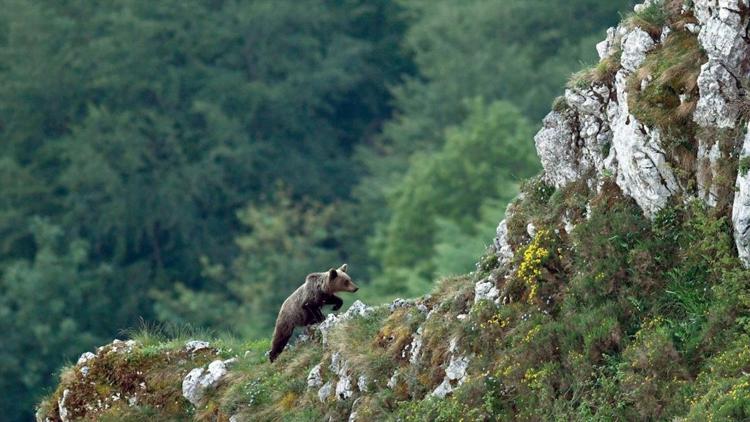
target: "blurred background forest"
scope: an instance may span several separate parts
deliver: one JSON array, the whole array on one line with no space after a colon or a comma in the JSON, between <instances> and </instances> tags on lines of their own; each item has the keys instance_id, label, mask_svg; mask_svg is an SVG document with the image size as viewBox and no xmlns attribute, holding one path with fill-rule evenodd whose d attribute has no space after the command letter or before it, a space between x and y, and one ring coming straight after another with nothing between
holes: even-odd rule
<instances>
[{"instance_id":1,"label":"blurred background forest","mask_svg":"<svg viewBox=\"0 0 750 422\"><path fill-rule=\"evenodd\" d=\"M426 293L436 276L468 272L484 249L520 181L539 170L531 138L570 73L596 60L594 45L633 2L622 0L159 0L0 0L0 333L0 413L5 421L30 421L36 398L54 383L56 368L144 320L150 323L190 324L250 338L269 336L279 304L310 273L348 262L352 277L363 287L356 296L370 303Z\"/></svg>"}]
</instances>

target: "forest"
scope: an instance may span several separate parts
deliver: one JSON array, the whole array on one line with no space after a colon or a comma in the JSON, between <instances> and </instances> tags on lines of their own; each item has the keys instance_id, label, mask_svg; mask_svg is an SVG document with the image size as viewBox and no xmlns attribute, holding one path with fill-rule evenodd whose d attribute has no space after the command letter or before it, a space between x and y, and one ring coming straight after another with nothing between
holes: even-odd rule
<instances>
[{"instance_id":1,"label":"forest","mask_svg":"<svg viewBox=\"0 0 750 422\"><path fill-rule=\"evenodd\" d=\"M86 0L0 0L0 332L0 413L5 421L29 421L38 398L53 388L60 365L139 326L199 327L248 339L269 337L279 304L311 273L346 263L360 288L357 298L373 304L429 292L435 277L471 272L521 181L540 172L532 136L572 72L597 62L594 46L633 4L624 0L200 0L124 0L105 2Z\"/></svg>"}]
</instances>

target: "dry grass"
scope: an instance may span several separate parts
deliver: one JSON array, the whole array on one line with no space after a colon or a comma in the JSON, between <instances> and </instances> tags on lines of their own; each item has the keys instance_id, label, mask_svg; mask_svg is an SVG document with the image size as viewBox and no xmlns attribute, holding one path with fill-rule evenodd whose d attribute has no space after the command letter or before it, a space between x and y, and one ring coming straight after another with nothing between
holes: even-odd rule
<instances>
[{"instance_id":1,"label":"dry grass","mask_svg":"<svg viewBox=\"0 0 750 422\"><path fill-rule=\"evenodd\" d=\"M385 322L373 342L373 346L384 349L387 356L396 361L404 363L408 360L408 355L405 351L406 346L410 344L412 340L412 334L416 331L418 319L410 318L409 313L410 309L404 308L396 310Z\"/></svg>"},{"instance_id":2,"label":"dry grass","mask_svg":"<svg viewBox=\"0 0 750 422\"><path fill-rule=\"evenodd\" d=\"M330 351L340 353L342 358L349 363L350 367L355 368L360 372L367 375L371 379L384 379L391 375L386 373L396 364L387 354L387 350L375 346L382 325L388 316L388 308L380 307L373 314L360 318L355 318L338 325L328 335Z\"/></svg>"},{"instance_id":3,"label":"dry grass","mask_svg":"<svg viewBox=\"0 0 750 422\"><path fill-rule=\"evenodd\" d=\"M596 84L613 85L615 76L620 67L621 61L621 51L616 51L591 68L585 69L573 74L567 83L567 87L573 89L584 89Z\"/></svg>"},{"instance_id":4,"label":"dry grass","mask_svg":"<svg viewBox=\"0 0 750 422\"><path fill-rule=\"evenodd\" d=\"M642 67L630 77L628 82L629 106L632 113L643 123L660 128L666 134L688 127L698 99L698 89L697 82L701 66L707 59L695 35L685 31L679 31L671 34L660 47L648 55Z\"/></svg>"},{"instance_id":5,"label":"dry grass","mask_svg":"<svg viewBox=\"0 0 750 422\"><path fill-rule=\"evenodd\" d=\"M659 0L642 9L639 13L634 13L629 16L626 21L632 26L639 27L648 33L655 39L659 37L662 31L662 29L668 22L670 16L669 11L667 6L674 2L670 1L665 3L663 0Z\"/></svg>"}]
</instances>

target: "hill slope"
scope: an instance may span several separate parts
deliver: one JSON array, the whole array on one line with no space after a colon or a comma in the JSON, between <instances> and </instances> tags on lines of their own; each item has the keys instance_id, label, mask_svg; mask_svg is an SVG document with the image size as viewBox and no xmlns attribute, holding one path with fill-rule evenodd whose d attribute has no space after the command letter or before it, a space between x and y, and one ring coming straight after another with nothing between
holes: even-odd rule
<instances>
[{"instance_id":1,"label":"hill slope","mask_svg":"<svg viewBox=\"0 0 750 422\"><path fill-rule=\"evenodd\" d=\"M263 356L269 343L216 340L209 344L142 334L129 342L116 342L82 358L63 372L58 389L39 406L38 421L101 420L207 420L230 421L271 420L634 420L744 420L750 418L750 273L742 264L750 263L750 141L747 126L750 109L746 86L750 78L750 6L746 0L683 0L643 3L598 46L601 63L574 76L564 96L556 101L535 141L545 172L524 185L523 192L510 206L491 247L470 275L442 280L432 295L373 308L357 302L345 314L330 317L284 352L274 365Z\"/></svg>"}]
</instances>

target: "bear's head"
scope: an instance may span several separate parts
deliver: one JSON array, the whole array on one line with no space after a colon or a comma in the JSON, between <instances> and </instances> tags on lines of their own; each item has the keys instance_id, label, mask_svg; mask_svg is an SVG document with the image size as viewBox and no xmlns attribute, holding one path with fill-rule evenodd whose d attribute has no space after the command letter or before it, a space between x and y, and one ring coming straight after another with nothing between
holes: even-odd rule
<instances>
[{"instance_id":1,"label":"bear's head","mask_svg":"<svg viewBox=\"0 0 750 422\"><path fill-rule=\"evenodd\" d=\"M347 263L336 269L329 269L326 284L326 290L331 294L342 291L351 292L355 292L358 290L358 286L354 283L346 272L347 270Z\"/></svg>"}]
</instances>

